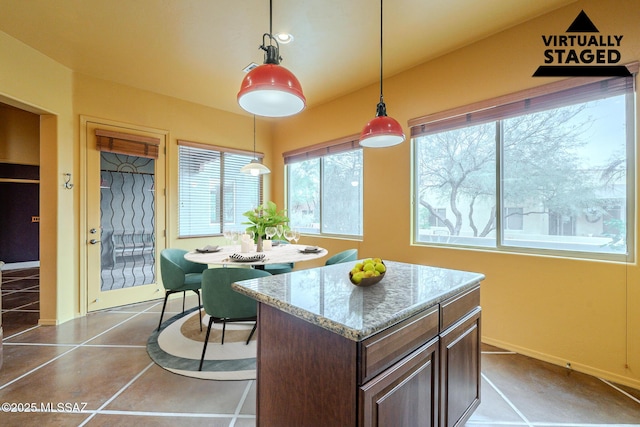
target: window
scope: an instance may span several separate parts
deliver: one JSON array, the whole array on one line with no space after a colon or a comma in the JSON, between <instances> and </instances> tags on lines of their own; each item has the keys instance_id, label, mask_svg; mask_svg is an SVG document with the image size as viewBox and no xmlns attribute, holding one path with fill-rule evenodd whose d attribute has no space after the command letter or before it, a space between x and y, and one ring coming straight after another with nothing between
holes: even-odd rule
<instances>
[{"instance_id":1,"label":"window","mask_svg":"<svg viewBox=\"0 0 640 427\"><path fill-rule=\"evenodd\" d=\"M504 221L506 230L523 230L523 216L524 208L505 208Z\"/></svg>"},{"instance_id":2,"label":"window","mask_svg":"<svg viewBox=\"0 0 640 427\"><path fill-rule=\"evenodd\" d=\"M446 208L433 208L429 213L429 226L433 227L437 227L441 228L446 227Z\"/></svg>"},{"instance_id":3,"label":"window","mask_svg":"<svg viewBox=\"0 0 640 427\"><path fill-rule=\"evenodd\" d=\"M629 172L634 158L634 77L618 78L571 79L466 107L411 120L414 161L414 242L433 243L534 251L567 251L590 257L616 259L616 254L625 256L632 247L632 236L627 234L627 217L634 204L627 196L634 182ZM443 240L442 226L446 228L447 238ZM629 66L637 74L638 64ZM442 216L443 205L447 214Z\"/></svg>"},{"instance_id":4,"label":"window","mask_svg":"<svg viewBox=\"0 0 640 427\"><path fill-rule=\"evenodd\" d=\"M178 219L179 237L187 237L208 236L220 234L226 229L233 229L245 227L241 223L246 219L242 214L262 203L262 177L240 173L240 168L254 159L252 153L178 140L178 149L179 163L178 170L179 192L179 202Z\"/></svg>"},{"instance_id":5,"label":"window","mask_svg":"<svg viewBox=\"0 0 640 427\"><path fill-rule=\"evenodd\" d=\"M305 233L350 236L361 236L363 225L362 150L358 144L358 135L328 142L285 153L283 155L285 159L287 182L287 207L291 227L297 228Z\"/></svg>"}]
</instances>

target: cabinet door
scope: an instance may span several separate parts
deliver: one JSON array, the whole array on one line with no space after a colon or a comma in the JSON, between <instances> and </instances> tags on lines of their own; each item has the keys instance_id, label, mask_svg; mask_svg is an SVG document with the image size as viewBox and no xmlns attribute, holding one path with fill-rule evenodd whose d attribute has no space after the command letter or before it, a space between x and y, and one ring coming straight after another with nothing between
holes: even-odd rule
<instances>
[{"instance_id":1,"label":"cabinet door","mask_svg":"<svg viewBox=\"0 0 640 427\"><path fill-rule=\"evenodd\" d=\"M442 333L440 337L440 427L447 427L462 426L467 420L480 403L480 383L481 379L480 352L481 337L480 332L480 307Z\"/></svg>"},{"instance_id":2,"label":"cabinet door","mask_svg":"<svg viewBox=\"0 0 640 427\"><path fill-rule=\"evenodd\" d=\"M359 414L359 426L364 427L401 427L436 426L438 406L438 338L435 338L383 372L364 385L360 387L359 398L360 409Z\"/></svg>"}]
</instances>

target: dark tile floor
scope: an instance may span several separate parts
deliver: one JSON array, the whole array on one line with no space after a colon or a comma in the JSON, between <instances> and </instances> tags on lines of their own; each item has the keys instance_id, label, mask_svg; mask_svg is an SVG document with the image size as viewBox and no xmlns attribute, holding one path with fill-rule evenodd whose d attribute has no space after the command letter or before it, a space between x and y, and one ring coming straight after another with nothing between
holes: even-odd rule
<instances>
[{"instance_id":1,"label":"dark tile floor","mask_svg":"<svg viewBox=\"0 0 640 427\"><path fill-rule=\"evenodd\" d=\"M211 381L188 378L170 373L155 365L146 354L146 340L156 326L161 308L160 300L90 314L55 327L37 325L37 270L3 271L3 324L5 328L4 365L0 372L0 403L62 406L63 412L0 413L0 426L127 426L132 425L242 427L255 425L255 381ZM482 360L482 403L467 423L467 427L511 426L534 427L585 427L640 426L640 391L614 385L596 378L485 345ZM175 314L181 310L181 299L170 300L168 310ZM191 307L197 303L195 296L187 300Z\"/></svg>"}]
</instances>

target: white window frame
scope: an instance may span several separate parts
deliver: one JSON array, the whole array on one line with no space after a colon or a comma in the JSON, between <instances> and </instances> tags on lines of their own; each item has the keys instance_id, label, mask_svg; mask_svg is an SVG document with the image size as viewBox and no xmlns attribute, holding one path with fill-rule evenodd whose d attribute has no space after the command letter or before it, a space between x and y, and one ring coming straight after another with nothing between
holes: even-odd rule
<instances>
[{"instance_id":1,"label":"white window frame","mask_svg":"<svg viewBox=\"0 0 640 427\"><path fill-rule=\"evenodd\" d=\"M494 117L496 122L500 120L501 109L510 103L519 102L527 105L530 99L540 95L556 93L567 89L571 89L596 82L604 82L613 78L591 78L569 79L474 104L410 120L409 125L412 130L412 153L414 160L412 175L412 244L423 246L454 246L471 249L548 255L572 258L581 258L627 262L634 259L635 235L635 200L636 182L635 171L637 166L635 146L636 114L635 106L636 94L635 80L639 69L639 62L626 65L633 76L625 83L633 86L631 90L627 90L626 99L627 138L626 151L626 253L608 253L575 251L563 249L547 249L512 246L502 244L503 238L502 215L496 215L496 228L495 247L451 243L449 239L427 242L417 240L417 223L416 176L418 166L415 162L417 158L417 145L414 138L423 134L428 127L447 129L443 123L449 120L455 121L457 126L463 126L471 114L479 111ZM502 212L501 161L501 143L496 143L496 212Z\"/></svg>"}]
</instances>

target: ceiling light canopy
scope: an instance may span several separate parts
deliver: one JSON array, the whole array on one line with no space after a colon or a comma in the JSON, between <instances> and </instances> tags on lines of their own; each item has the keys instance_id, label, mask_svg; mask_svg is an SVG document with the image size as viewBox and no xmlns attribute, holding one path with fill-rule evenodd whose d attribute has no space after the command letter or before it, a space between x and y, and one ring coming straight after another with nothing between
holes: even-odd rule
<instances>
[{"instance_id":1,"label":"ceiling light canopy","mask_svg":"<svg viewBox=\"0 0 640 427\"><path fill-rule=\"evenodd\" d=\"M253 148L254 158L246 165L241 168L240 172L254 176L270 173L270 169L264 165L257 159L256 154L256 120L254 114L253 121Z\"/></svg>"},{"instance_id":2,"label":"ceiling light canopy","mask_svg":"<svg viewBox=\"0 0 640 427\"><path fill-rule=\"evenodd\" d=\"M287 69L279 65L282 59L279 54L279 46L278 41L272 34L272 1L270 0L270 26L269 33L264 34L261 49L265 51L264 64L257 67L250 71L244 78L237 96L238 103L243 109L255 115L270 117L283 117L297 114L305 108L306 102L301 86L297 78ZM265 42L268 37L268 46Z\"/></svg>"},{"instance_id":3,"label":"ceiling light canopy","mask_svg":"<svg viewBox=\"0 0 640 427\"><path fill-rule=\"evenodd\" d=\"M366 124L361 133L359 142L361 146L374 148L387 147L399 144L405 140L405 136L401 125L393 118L387 116L386 107L383 97L383 0L380 3L380 100L377 106L376 117Z\"/></svg>"},{"instance_id":4,"label":"ceiling light canopy","mask_svg":"<svg viewBox=\"0 0 640 427\"><path fill-rule=\"evenodd\" d=\"M294 38L291 34L287 33L276 33L274 36L280 44L287 44L291 43L294 39Z\"/></svg>"}]
</instances>

